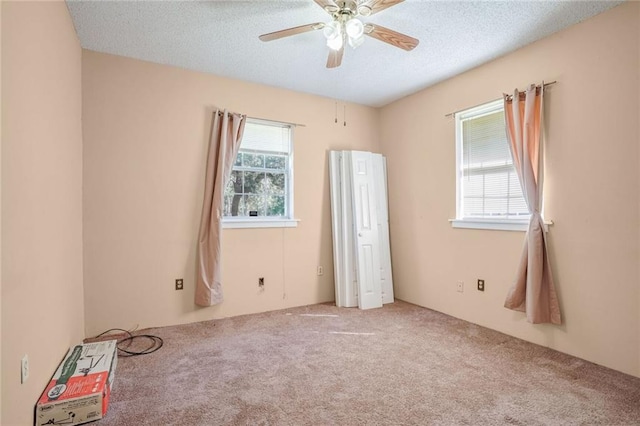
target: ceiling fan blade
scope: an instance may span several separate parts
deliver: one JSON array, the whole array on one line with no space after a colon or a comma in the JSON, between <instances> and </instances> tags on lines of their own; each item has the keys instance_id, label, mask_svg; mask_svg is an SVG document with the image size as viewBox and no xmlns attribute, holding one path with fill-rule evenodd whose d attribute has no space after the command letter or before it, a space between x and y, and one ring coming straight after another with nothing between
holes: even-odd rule
<instances>
[{"instance_id":1,"label":"ceiling fan blade","mask_svg":"<svg viewBox=\"0 0 640 426\"><path fill-rule=\"evenodd\" d=\"M339 9L335 2L332 0L314 0L315 2L316 3L328 13L330 13L330 14L335 12Z\"/></svg>"},{"instance_id":2,"label":"ceiling fan blade","mask_svg":"<svg viewBox=\"0 0 640 426\"><path fill-rule=\"evenodd\" d=\"M330 49L326 67L329 68L336 68L340 66L344 52L344 46L342 46L339 50L335 51L337 50Z\"/></svg>"},{"instance_id":3,"label":"ceiling fan blade","mask_svg":"<svg viewBox=\"0 0 640 426\"><path fill-rule=\"evenodd\" d=\"M270 41L303 33L315 30L322 29L326 24L319 22L317 23L309 24L291 28L270 33L264 34L259 36L259 39L264 42Z\"/></svg>"},{"instance_id":4,"label":"ceiling fan blade","mask_svg":"<svg viewBox=\"0 0 640 426\"><path fill-rule=\"evenodd\" d=\"M381 11L388 8L398 4L405 0L369 0L361 3L358 7L359 13L365 16L372 15Z\"/></svg>"},{"instance_id":5,"label":"ceiling fan blade","mask_svg":"<svg viewBox=\"0 0 640 426\"><path fill-rule=\"evenodd\" d=\"M402 49L409 51L415 48L419 44L419 40L409 36L375 24L369 23L365 25L364 33L369 36Z\"/></svg>"}]
</instances>

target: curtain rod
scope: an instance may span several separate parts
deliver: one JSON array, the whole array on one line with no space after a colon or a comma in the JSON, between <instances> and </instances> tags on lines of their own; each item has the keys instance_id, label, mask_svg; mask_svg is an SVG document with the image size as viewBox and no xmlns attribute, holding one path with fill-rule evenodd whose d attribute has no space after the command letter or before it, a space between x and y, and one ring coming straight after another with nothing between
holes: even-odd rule
<instances>
[{"instance_id":1,"label":"curtain rod","mask_svg":"<svg viewBox=\"0 0 640 426\"><path fill-rule=\"evenodd\" d=\"M264 121L268 121L277 123L284 124L297 127L306 127L306 125L304 124L289 122L282 121L270 119L268 119L256 117L247 116L248 119L259 120Z\"/></svg>"},{"instance_id":2,"label":"curtain rod","mask_svg":"<svg viewBox=\"0 0 640 426\"><path fill-rule=\"evenodd\" d=\"M257 117L252 117L247 115L246 118L254 120L266 121L289 125L291 126L302 127L306 127L306 125L304 124L288 122L270 119L261 118ZM218 115L223 115L225 111L218 110Z\"/></svg>"},{"instance_id":3,"label":"curtain rod","mask_svg":"<svg viewBox=\"0 0 640 426\"><path fill-rule=\"evenodd\" d=\"M459 110L446 114L445 113L445 117L450 117L462 111L480 106L490 102L494 102L503 99L503 97L499 98L485 102L469 107ZM543 84L544 87L552 85L557 83L558 82L554 80L554 81L546 83Z\"/></svg>"}]
</instances>

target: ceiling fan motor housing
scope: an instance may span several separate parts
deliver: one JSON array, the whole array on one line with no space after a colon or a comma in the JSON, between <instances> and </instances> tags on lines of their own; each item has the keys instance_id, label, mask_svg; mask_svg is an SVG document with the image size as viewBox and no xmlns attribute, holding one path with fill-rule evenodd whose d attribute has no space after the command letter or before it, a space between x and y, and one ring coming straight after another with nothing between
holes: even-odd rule
<instances>
[{"instance_id":1,"label":"ceiling fan motor housing","mask_svg":"<svg viewBox=\"0 0 640 426\"><path fill-rule=\"evenodd\" d=\"M371 14L371 7L365 3L358 5L358 2L351 0L346 0L342 1L336 1L335 7L334 5L325 6L325 10L332 15L334 19L346 21L353 17L357 15L368 16Z\"/></svg>"}]
</instances>

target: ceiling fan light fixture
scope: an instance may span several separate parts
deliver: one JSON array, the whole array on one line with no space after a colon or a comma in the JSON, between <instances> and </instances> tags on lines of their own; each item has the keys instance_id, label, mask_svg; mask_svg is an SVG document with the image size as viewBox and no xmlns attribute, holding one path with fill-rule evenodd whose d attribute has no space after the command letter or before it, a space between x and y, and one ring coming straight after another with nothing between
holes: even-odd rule
<instances>
[{"instance_id":1,"label":"ceiling fan light fixture","mask_svg":"<svg viewBox=\"0 0 640 426\"><path fill-rule=\"evenodd\" d=\"M346 22L345 27L346 32L349 37L355 39L361 38L364 32L364 26L362 22L355 18L353 18Z\"/></svg>"},{"instance_id":2,"label":"ceiling fan light fixture","mask_svg":"<svg viewBox=\"0 0 640 426\"><path fill-rule=\"evenodd\" d=\"M343 28L340 22L334 20L326 24L323 29L323 33L327 41L327 46L334 50L340 50L343 46L344 41L343 38Z\"/></svg>"},{"instance_id":3,"label":"ceiling fan light fixture","mask_svg":"<svg viewBox=\"0 0 640 426\"><path fill-rule=\"evenodd\" d=\"M341 35L340 37L336 37L329 39L327 39L327 45L330 49L337 50L335 51L340 50L343 46L343 38Z\"/></svg>"},{"instance_id":4,"label":"ceiling fan light fixture","mask_svg":"<svg viewBox=\"0 0 640 426\"><path fill-rule=\"evenodd\" d=\"M350 37L348 41L349 45L354 49L355 49L359 46L364 42L364 36L361 36L357 38L352 38Z\"/></svg>"},{"instance_id":5,"label":"ceiling fan light fixture","mask_svg":"<svg viewBox=\"0 0 640 426\"><path fill-rule=\"evenodd\" d=\"M341 28L340 24L336 21L331 21L326 24L323 29L323 33L327 41L333 40L337 38L341 38L342 34Z\"/></svg>"}]
</instances>

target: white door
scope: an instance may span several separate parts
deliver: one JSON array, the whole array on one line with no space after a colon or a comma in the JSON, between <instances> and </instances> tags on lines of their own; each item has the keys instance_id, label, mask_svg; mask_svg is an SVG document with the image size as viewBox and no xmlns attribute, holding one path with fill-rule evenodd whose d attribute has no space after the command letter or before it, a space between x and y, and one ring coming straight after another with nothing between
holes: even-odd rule
<instances>
[{"instance_id":1,"label":"white door","mask_svg":"<svg viewBox=\"0 0 640 426\"><path fill-rule=\"evenodd\" d=\"M373 168L374 174L377 205L377 216L380 259L380 273L382 297L382 303L385 304L394 302L392 274L390 250L389 225L388 212L387 185L386 170L386 159L380 154L373 154Z\"/></svg>"},{"instance_id":2,"label":"white door","mask_svg":"<svg viewBox=\"0 0 640 426\"><path fill-rule=\"evenodd\" d=\"M330 151L330 177L334 262L334 272L336 307L354 307L358 306L354 235L353 226L351 175L351 156L349 151Z\"/></svg>"},{"instance_id":3,"label":"white door","mask_svg":"<svg viewBox=\"0 0 640 426\"><path fill-rule=\"evenodd\" d=\"M338 151L331 151L329 156L330 182L330 190L332 214L332 231L333 241L335 294L336 306L341 307L345 306L345 296L346 287L344 284L344 270L345 266L344 257L344 252L345 248L343 236L343 226L344 208L342 202L343 191L341 166L342 162L342 153Z\"/></svg>"},{"instance_id":4,"label":"white door","mask_svg":"<svg viewBox=\"0 0 640 426\"><path fill-rule=\"evenodd\" d=\"M357 264L356 241L356 235L354 231L353 192L353 186L351 170L352 158L350 152L344 152L342 160L343 196L342 202L345 208L343 225L345 246L344 257L345 255L345 277L347 289L346 290L345 307L354 307L359 306L358 299Z\"/></svg>"},{"instance_id":5,"label":"white door","mask_svg":"<svg viewBox=\"0 0 640 426\"><path fill-rule=\"evenodd\" d=\"M373 156L370 152L351 151L351 174L355 240L356 264L358 287L358 305L360 309L370 309L382 306L382 301L380 271L380 254L378 234L377 204L375 189L375 180L373 174Z\"/></svg>"}]
</instances>

